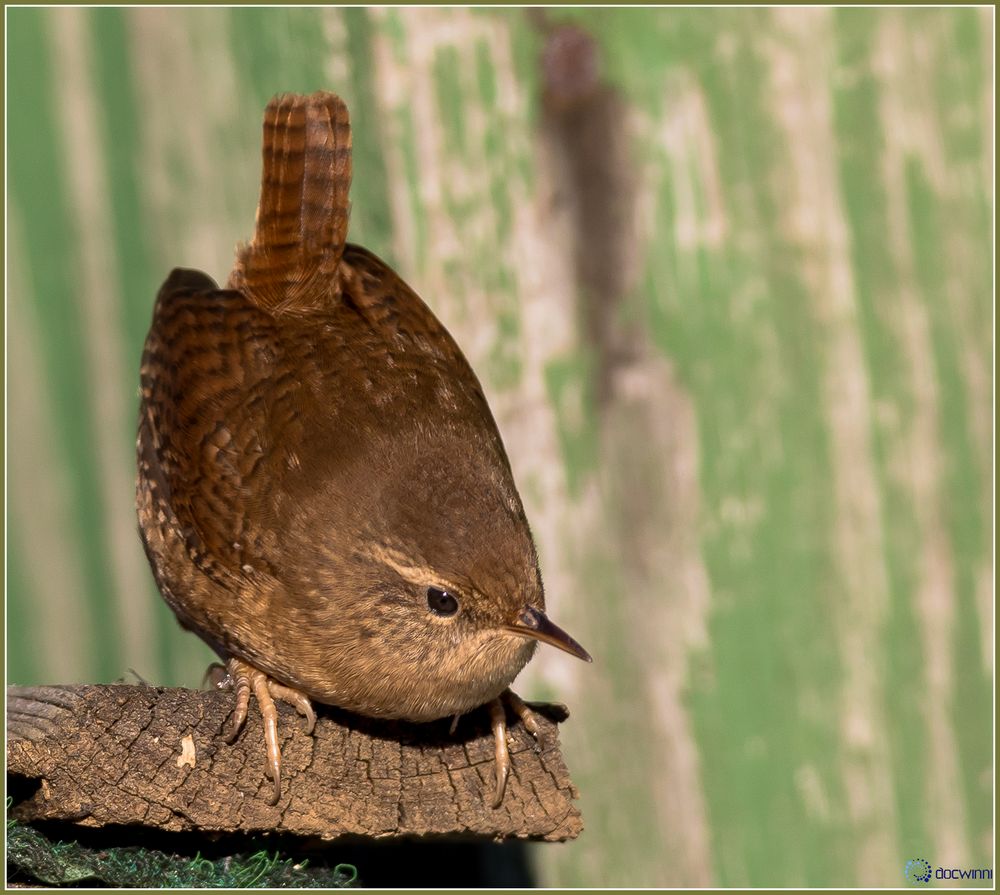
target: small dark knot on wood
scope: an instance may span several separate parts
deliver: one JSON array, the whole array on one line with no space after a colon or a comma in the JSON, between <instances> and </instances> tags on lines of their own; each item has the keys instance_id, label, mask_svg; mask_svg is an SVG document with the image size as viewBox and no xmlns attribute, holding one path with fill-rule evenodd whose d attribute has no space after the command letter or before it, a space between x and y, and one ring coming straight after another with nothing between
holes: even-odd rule
<instances>
[{"instance_id":1,"label":"small dark knot on wood","mask_svg":"<svg viewBox=\"0 0 1000 895\"><path fill-rule=\"evenodd\" d=\"M305 734L292 708L279 706L284 785L279 805L268 804L271 786L264 774L264 741L259 712L252 711L244 732L232 746L219 736L233 703L229 694L130 685L92 686L7 687L7 791L15 796L11 815L20 821L69 820L88 826L141 825L167 831L246 832L270 831L332 840L344 836L382 837L459 834L495 839L516 838L558 841L575 838L583 828L575 791L559 751L555 721L564 719L557 707L538 706L546 748L536 753L533 739L518 722L509 729L513 770L502 806L492 809L494 744L485 710L464 717L453 736L447 720L424 725L373 721L322 706L313 737Z\"/></svg>"}]
</instances>

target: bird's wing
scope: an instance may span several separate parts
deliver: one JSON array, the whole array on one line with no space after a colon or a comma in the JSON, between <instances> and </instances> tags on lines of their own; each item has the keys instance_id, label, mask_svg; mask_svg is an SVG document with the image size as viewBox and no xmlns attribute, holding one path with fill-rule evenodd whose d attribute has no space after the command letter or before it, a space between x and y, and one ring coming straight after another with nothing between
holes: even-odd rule
<instances>
[{"instance_id":1,"label":"bird's wing","mask_svg":"<svg viewBox=\"0 0 1000 895\"><path fill-rule=\"evenodd\" d=\"M369 251L353 244L347 244L341 266L342 302L351 306L364 317L367 328L379 337L396 361L411 365L420 378L446 387L459 402L454 408L460 415L472 412L492 418L481 384L455 340L426 304L385 262ZM447 397L438 387L437 398Z\"/></svg>"},{"instance_id":2,"label":"bird's wing","mask_svg":"<svg viewBox=\"0 0 1000 895\"><path fill-rule=\"evenodd\" d=\"M202 572L233 591L256 576L275 576L274 559L281 554L273 526L268 525L268 465L274 460L271 437L299 424L292 411L296 380L277 371L281 348L272 318L236 291L219 289L207 274L175 269L160 290L142 362L139 458L143 474L156 490L160 511L172 515L191 559Z\"/></svg>"}]
</instances>

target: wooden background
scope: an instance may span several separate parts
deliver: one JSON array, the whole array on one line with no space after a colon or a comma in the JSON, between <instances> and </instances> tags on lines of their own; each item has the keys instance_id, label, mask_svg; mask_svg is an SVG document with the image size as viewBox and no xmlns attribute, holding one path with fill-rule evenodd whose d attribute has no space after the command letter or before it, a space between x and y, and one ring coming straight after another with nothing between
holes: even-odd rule
<instances>
[{"instance_id":1,"label":"wooden background","mask_svg":"<svg viewBox=\"0 0 1000 895\"><path fill-rule=\"evenodd\" d=\"M197 686L211 656L195 637L181 632L156 594L134 529L133 452L138 360L156 289L172 265L199 267L223 280L237 240L250 236L258 189L260 112L272 93L333 88L351 107L356 151L352 238L389 259L446 322L480 374L499 421L541 550L551 613L595 654L593 667L544 649L519 683L523 696L566 701L565 756L581 792L587 830L574 845L533 847L541 881L553 885L896 886L910 857L949 867L990 867L993 839L992 297L993 17L992 9L553 9L544 17L517 9L8 9L8 677L14 682L110 682L132 669L155 683ZM600 42L604 78L575 117L543 101L546 28L573 20Z\"/></svg>"}]
</instances>

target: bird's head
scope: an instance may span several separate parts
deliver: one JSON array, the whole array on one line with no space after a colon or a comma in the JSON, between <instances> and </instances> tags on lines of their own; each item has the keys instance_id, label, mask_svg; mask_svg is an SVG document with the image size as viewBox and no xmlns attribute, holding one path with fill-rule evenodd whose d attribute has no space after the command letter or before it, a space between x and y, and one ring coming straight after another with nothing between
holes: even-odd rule
<instances>
[{"instance_id":1,"label":"bird's head","mask_svg":"<svg viewBox=\"0 0 1000 895\"><path fill-rule=\"evenodd\" d=\"M531 658L538 643L547 643L588 662L592 659L579 643L547 617L537 554L523 508L506 464L474 455L490 446L474 445L452 463L428 462L411 448L405 461L395 458L396 475L377 477L384 483L353 519L361 529L347 539L354 546L349 556L330 554L339 593L346 584L354 599L336 599L337 617L328 630L338 640L340 661L357 667L359 677L378 690L374 706L357 706L363 712L425 721L470 710L498 696Z\"/></svg>"}]
</instances>

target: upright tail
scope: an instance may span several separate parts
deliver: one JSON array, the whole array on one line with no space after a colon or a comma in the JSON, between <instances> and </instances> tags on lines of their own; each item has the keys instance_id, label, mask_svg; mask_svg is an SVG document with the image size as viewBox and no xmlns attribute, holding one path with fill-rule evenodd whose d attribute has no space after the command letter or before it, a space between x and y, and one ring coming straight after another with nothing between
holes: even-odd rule
<instances>
[{"instance_id":1,"label":"upright tail","mask_svg":"<svg viewBox=\"0 0 1000 895\"><path fill-rule=\"evenodd\" d=\"M347 108L339 97L326 91L307 95L285 94L274 97L266 108L263 127L263 170L255 233L251 242L241 247L228 286L241 290L259 305L274 313L305 311L321 308L339 293L338 267L346 241L349 212L348 196L351 177L351 134Z\"/></svg>"}]
</instances>

